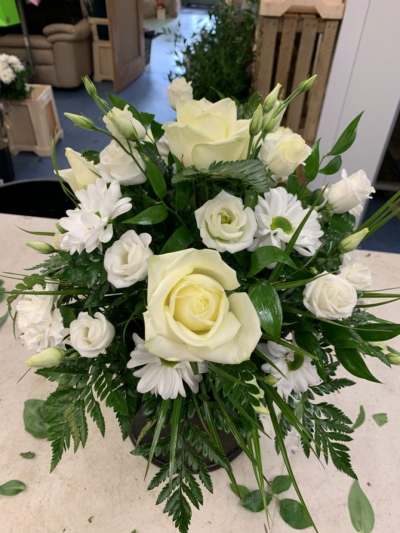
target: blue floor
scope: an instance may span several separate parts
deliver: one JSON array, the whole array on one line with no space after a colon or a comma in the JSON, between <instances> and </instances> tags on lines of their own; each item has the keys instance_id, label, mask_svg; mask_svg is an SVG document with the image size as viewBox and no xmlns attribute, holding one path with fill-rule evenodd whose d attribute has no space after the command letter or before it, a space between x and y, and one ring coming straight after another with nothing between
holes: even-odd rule
<instances>
[{"instance_id":1,"label":"blue floor","mask_svg":"<svg viewBox=\"0 0 400 533\"><path fill-rule=\"evenodd\" d=\"M400 220L397 216L391 219L391 220L363 242L360 246L360 249L394 253L400 253ZM376 193L374 198L369 201L363 220L366 220L382 206L387 201L388 197L381 193Z\"/></svg>"}]
</instances>

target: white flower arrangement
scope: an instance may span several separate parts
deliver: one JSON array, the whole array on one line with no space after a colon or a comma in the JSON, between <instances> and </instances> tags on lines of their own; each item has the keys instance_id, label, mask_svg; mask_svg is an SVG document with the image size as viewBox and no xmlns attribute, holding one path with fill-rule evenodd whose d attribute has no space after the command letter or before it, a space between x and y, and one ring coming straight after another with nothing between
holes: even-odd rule
<instances>
[{"instance_id":1,"label":"white flower arrangement","mask_svg":"<svg viewBox=\"0 0 400 533\"><path fill-rule=\"evenodd\" d=\"M7 100L12 100L25 99L28 97L31 90L27 84L28 73L20 59L14 55L10 55L3 53L0 56L0 96Z\"/></svg>"}]
</instances>

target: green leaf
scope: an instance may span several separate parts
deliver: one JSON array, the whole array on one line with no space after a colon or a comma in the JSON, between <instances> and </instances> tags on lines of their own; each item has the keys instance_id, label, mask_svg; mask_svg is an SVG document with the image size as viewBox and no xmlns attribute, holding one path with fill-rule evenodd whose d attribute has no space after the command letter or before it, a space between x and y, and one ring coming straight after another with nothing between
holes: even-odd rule
<instances>
[{"instance_id":1,"label":"green leaf","mask_svg":"<svg viewBox=\"0 0 400 533\"><path fill-rule=\"evenodd\" d=\"M161 124L153 120L151 123L150 127L153 139L155 143L157 143L165 133L163 129Z\"/></svg>"},{"instance_id":2,"label":"green leaf","mask_svg":"<svg viewBox=\"0 0 400 533\"><path fill-rule=\"evenodd\" d=\"M170 440L170 446L169 469L169 487L170 493L172 489L172 485L173 475L175 471L176 459L177 445L180 425L182 413L184 402L184 398L179 394L176 399L174 399L173 403L171 419L170 424L171 429Z\"/></svg>"},{"instance_id":3,"label":"green leaf","mask_svg":"<svg viewBox=\"0 0 400 533\"><path fill-rule=\"evenodd\" d=\"M245 207L250 207L253 211L258 203L258 195L255 190L246 189L245 194L244 203Z\"/></svg>"},{"instance_id":4,"label":"green leaf","mask_svg":"<svg viewBox=\"0 0 400 533\"><path fill-rule=\"evenodd\" d=\"M126 224L151 225L159 223L164 221L168 216L168 211L166 207L162 204L158 204L147 209L143 211L131 219L124 221L125 225Z\"/></svg>"},{"instance_id":5,"label":"green leaf","mask_svg":"<svg viewBox=\"0 0 400 533\"><path fill-rule=\"evenodd\" d=\"M162 254L175 252L176 251L183 250L189 247L191 243L193 238L191 233L189 229L185 226L181 226L181 227L177 229L167 241L163 247L160 253Z\"/></svg>"},{"instance_id":6,"label":"green leaf","mask_svg":"<svg viewBox=\"0 0 400 533\"><path fill-rule=\"evenodd\" d=\"M2 316L0 318L0 327L5 323L8 317L8 312L7 312Z\"/></svg>"},{"instance_id":7,"label":"green leaf","mask_svg":"<svg viewBox=\"0 0 400 533\"><path fill-rule=\"evenodd\" d=\"M380 413L372 415L372 417L377 424L378 426L382 426L386 424L388 421L388 415L385 413Z\"/></svg>"},{"instance_id":8,"label":"green leaf","mask_svg":"<svg viewBox=\"0 0 400 533\"><path fill-rule=\"evenodd\" d=\"M349 213L343 214L335 214L331 217L330 222L330 229L338 232L342 234L344 233L348 233L352 232L355 226L355 222L356 220L354 216Z\"/></svg>"},{"instance_id":9,"label":"green leaf","mask_svg":"<svg viewBox=\"0 0 400 533\"><path fill-rule=\"evenodd\" d=\"M44 401L36 399L30 399L24 402L24 406L23 417L26 431L36 438L41 438L45 439L48 438L48 424L44 420Z\"/></svg>"},{"instance_id":10,"label":"green leaf","mask_svg":"<svg viewBox=\"0 0 400 533\"><path fill-rule=\"evenodd\" d=\"M281 475L276 477L275 477L273 481L272 482L272 490L273 494L281 494L281 493L286 491L290 488L292 483L290 477L286 475Z\"/></svg>"},{"instance_id":11,"label":"green leaf","mask_svg":"<svg viewBox=\"0 0 400 533\"><path fill-rule=\"evenodd\" d=\"M317 140L314 144L311 153L305 161L303 168L304 173L307 179L307 182L311 182L316 178L318 174L320 158L319 147L320 140Z\"/></svg>"},{"instance_id":12,"label":"green leaf","mask_svg":"<svg viewBox=\"0 0 400 533\"><path fill-rule=\"evenodd\" d=\"M188 204L189 198L192 192L193 188L191 183L187 181L180 181L176 186L176 194L175 198L176 206L177 211L180 211L186 208L187 204Z\"/></svg>"},{"instance_id":13,"label":"green leaf","mask_svg":"<svg viewBox=\"0 0 400 533\"><path fill-rule=\"evenodd\" d=\"M265 246L257 249L251 256L251 264L248 276L254 276L259 273L259 272L273 263L283 263L292 267L292 268L296 268L295 264L289 256L284 251L277 247L273 246Z\"/></svg>"},{"instance_id":14,"label":"green leaf","mask_svg":"<svg viewBox=\"0 0 400 533\"><path fill-rule=\"evenodd\" d=\"M99 152L94 150L86 150L88 151L83 151L81 155L87 160L92 162L96 165L100 163Z\"/></svg>"},{"instance_id":15,"label":"green leaf","mask_svg":"<svg viewBox=\"0 0 400 533\"><path fill-rule=\"evenodd\" d=\"M148 461L146 469L145 476L146 477L155 452L160 435L162 428L164 424L167 412L170 404L170 399L162 401L159 413L158 418L157 424L155 428L152 442L150 452L148 457Z\"/></svg>"},{"instance_id":16,"label":"green leaf","mask_svg":"<svg viewBox=\"0 0 400 533\"><path fill-rule=\"evenodd\" d=\"M260 512L264 510L264 506L261 491L259 490L254 490L247 495L242 501L241 506L253 512ZM270 494L266 493L268 505L271 502L272 498Z\"/></svg>"},{"instance_id":17,"label":"green leaf","mask_svg":"<svg viewBox=\"0 0 400 533\"><path fill-rule=\"evenodd\" d=\"M364 341L372 342L379 341L384 341L389 340L400 335L400 324L378 322L380 323L372 323L364 324L361 326L356 326L354 329Z\"/></svg>"},{"instance_id":18,"label":"green leaf","mask_svg":"<svg viewBox=\"0 0 400 533\"><path fill-rule=\"evenodd\" d=\"M231 489L234 493L237 496L242 500L244 500L250 493L250 491L246 486L242 485L237 485L237 487L235 487L235 485L231 483L230 486Z\"/></svg>"},{"instance_id":19,"label":"green leaf","mask_svg":"<svg viewBox=\"0 0 400 533\"><path fill-rule=\"evenodd\" d=\"M0 486L0 495L7 496L11 496L16 495L22 492L26 489L26 485L21 481L17 480L11 480L1 485Z\"/></svg>"},{"instance_id":20,"label":"green leaf","mask_svg":"<svg viewBox=\"0 0 400 533\"><path fill-rule=\"evenodd\" d=\"M166 194L167 190L166 183L163 174L155 163L149 159L146 159L146 166L147 176L152 187L154 191L158 198L162 200Z\"/></svg>"},{"instance_id":21,"label":"green leaf","mask_svg":"<svg viewBox=\"0 0 400 533\"><path fill-rule=\"evenodd\" d=\"M35 457L35 453L31 452L23 452L25 453L20 453L20 456L26 459L31 459Z\"/></svg>"},{"instance_id":22,"label":"green leaf","mask_svg":"<svg viewBox=\"0 0 400 533\"><path fill-rule=\"evenodd\" d=\"M356 138L356 133L358 124L361 118L363 113L360 113L347 127L336 142L334 146L331 150L327 155L330 156L334 156L342 154L350 148L354 142Z\"/></svg>"},{"instance_id":23,"label":"green leaf","mask_svg":"<svg viewBox=\"0 0 400 533\"><path fill-rule=\"evenodd\" d=\"M59 309L63 320L63 324L66 329L70 326L71 322L75 320L76 318L76 312L73 308L66 306L61 306Z\"/></svg>"},{"instance_id":24,"label":"green leaf","mask_svg":"<svg viewBox=\"0 0 400 533\"><path fill-rule=\"evenodd\" d=\"M360 427L365 421L366 416L364 407L360 405L360 409L359 414L352 428L354 430Z\"/></svg>"},{"instance_id":25,"label":"green leaf","mask_svg":"<svg viewBox=\"0 0 400 533\"><path fill-rule=\"evenodd\" d=\"M338 156L333 157L329 163L326 166L319 170L320 173L327 175L332 175L338 172L340 169L342 165L342 159L340 155L336 155Z\"/></svg>"},{"instance_id":26,"label":"green leaf","mask_svg":"<svg viewBox=\"0 0 400 533\"><path fill-rule=\"evenodd\" d=\"M312 523L304 506L299 502L295 500L291 499L284 499L280 501L279 508L280 514L283 520L290 526L295 529L300 530L306 529L312 527Z\"/></svg>"},{"instance_id":27,"label":"green leaf","mask_svg":"<svg viewBox=\"0 0 400 533\"><path fill-rule=\"evenodd\" d=\"M88 520L89 523L92 523L94 516L91 516Z\"/></svg>"},{"instance_id":28,"label":"green leaf","mask_svg":"<svg viewBox=\"0 0 400 533\"><path fill-rule=\"evenodd\" d=\"M349 511L352 524L356 531L360 533L371 533L374 527L375 521L374 511L368 499L357 481L355 481L350 490L348 501Z\"/></svg>"},{"instance_id":29,"label":"green leaf","mask_svg":"<svg viewBox=\"0 0 400 533\"><path fill-rule=\"evenodd\" d=\"M374 382L379 383L381 382L371 374L363 358L356 349L348 348L341 348L337 347L335 350L337 358L346 370L355 376L364 379Z\"/></svg>"},{"instance_id":30,"label":"green leaf","mask_svg":"<svg viewBox=\"0 0 400 533\"><path fill-rule=\"evenodd\" d=\"M259 317L262 329L274 339L279 339L283 320L281 303L278 294L269 282L265 280L260 280L249 288L248 294L256 310Z\"/></svg>"}]
</instances>

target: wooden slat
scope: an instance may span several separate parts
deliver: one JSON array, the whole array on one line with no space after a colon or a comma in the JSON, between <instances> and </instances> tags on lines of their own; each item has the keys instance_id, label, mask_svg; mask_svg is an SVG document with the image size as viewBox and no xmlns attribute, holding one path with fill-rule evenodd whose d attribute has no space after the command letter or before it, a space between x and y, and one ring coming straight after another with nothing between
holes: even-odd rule
<instances>
[{"instance_id":1,"label":"wooden slat","mask_svg":"<svg viewBox=\"0 0 400 533\"><path fill-rule=\"evenodd\" d=\"M283 22L277 67L274 86L278 83L281 84L286 94L289 94L289 87L287 86L292 59L293 49L296 34L298 15L288 15L283 17Z\"/></svg>"},{"instance_id":2,"label":"wooden slat","mask_svg":"<svg viewBox=\"0 0 400 533\"><path fill-rule=\"evenodd\" d=\"M260 23L259 41L260 45L257 57L255 90L260 92L264 97L271 91L272 77L276 40L278 25L278 18L268 18L262 17Z\"/></svg>"},{"instance_id":3,"label":"wooden slat","mask_svg":"<svg viewBox=\"0 0 400 533\"><path fill-rule=\"evenodd\" d=\"M318 21L317 17L306 17L303 21L300 44L297 57L292 89L293 90L298 86L300 82L307 78L311 74L311 63L315 46ZM287 114L286 125L294 131L298 131L299 130L304 101L304 94L302 94L293 101L289 107Z\"/></svg>"},{"instance_id":4,"label":"wooden slat","mask_svg":"<svg viewBox=\"0 0 400 533\"><path fill-rule=\"evenodd\" d=\"M320 48L318 53L318 57L316 65L317 82L310 92L308 100L308 107L306 121L303 136L306 141L312 142L315 137L323 101L333 55L340 21L327 21L325 30Z\"/></svg>"}]
</instances>

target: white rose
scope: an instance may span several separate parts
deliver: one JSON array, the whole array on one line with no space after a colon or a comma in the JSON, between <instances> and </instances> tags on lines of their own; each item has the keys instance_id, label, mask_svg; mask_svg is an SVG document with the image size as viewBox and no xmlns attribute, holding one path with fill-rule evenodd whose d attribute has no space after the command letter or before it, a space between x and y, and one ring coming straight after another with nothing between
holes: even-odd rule
<instances>
[{"instance_id":1,"label":"white rose","mask_svg":"<svg viewBox=\"0 0 400 533\"><path fill-rule=\"evenodd\" d=\"M355 215L361 214L365 200L371 197L370 195L376 191L363 170L360 170L349 176L344 168L341 174L341 180L330 187L326 194L327 202L334 213L340 214L348 212Z\"/></svg>"},{"instance_id":2,"label":"white rose","mask_svg":"<svg viewBox=\"0 0 400 533\"><path fill-rule=\"evenodd\" d=\"M17 316L17 324L21 334L21 339L24 345L30 350L34 350L38 352L50 347L54 347L60 344L63 339L63 320L59 309L55 307L57 297L53 295L44 295L26 294L21 299L16 306ZM53 291L57 290L58 286L54 284L48 284L44 290L40 284L33 287L33 291Z\"/></svg>"},{"instance_id":3,"label":"white rose","mask_svg":"<svg viewBox=\"0 0 400 533\"><path fill-rule=\"evenodd\" d=\"M249 141L249 120L237 120L236 103L230 99L225 99L215 103L211 103L205 99L199 101L193 100L179 101L177 105L177 122L171 122L164 124L163 128L167 135L171 152L186 166L194 165L199 168L206 169L215 161L233 161L246 159Z\"/></svg>"},{"instance_id":4,"label":"white rose","mask_svg":"<svg viewBox=\"0 0 400 533\"><path fill-rule=\"evenodd\" d=\"M261 335L260 322L254 307L246 293L234 293L227 297L226 291L233 291L239 287L235 271L222 261L218 251L189 249L173 253L150 257L148 276L148 311L144 314L146 347L150 353L171 361L211 361L224 364L236 364L249 359Z\"/></svg>"},{"instance_id":5,"label":"white rose","mask_svg":"<svg viewBox=\"0 0 400 533\"><path fill-rule=\"evenodd\" d=\"M339 276L327 273L323 273L319 278L307 284L303 293L303 302L305 307L316 316L333 320L350 317L357 302L357 293L354 287L345 279Z\"/></svg>"},{"instance_id":6,"label":"white rose","mask_svg":"<svg viewBox=\"0 0 400 533\"><path fill-rule=\"evenodd\" d=\"M370 270L368 267L359 261L358 262L355 253L348 253L342 256L342 264L340 267L340 272L339 276L347 280L355 289L360 290L365 290L371 288L372 282L372 278Z\"/></svg>"},{"instance_id":7,"label":"white rose","mask_svg":"<svg viewBox=\"0 0 400 533\"><path fill-rule=\"evenodd\" d=\"M187 100L193 100L193 95L192 82L187 82L185 78L181 77L173 80L171 85L167 87L167 92L169 100L170 105L175 111L178 101Z\"/></svg>"},{"instance_id":8,"label":"white rose","mask_svg":"<svg viewBox=\"0 0 400 533\"><path fill-rule=\"evenodd\" d=\"M127 104L123 110L113 107L107 115L102 118L109 132L122 143L126 144L126 139L140 138L145 137L146 131L142 124L137 120L133 116Z\"/></svg>"},{"instance_id":9,"label":"white rose","mask_svg":"<svg viewBox=\"0 0 400 533\"><path fill-rule=\"evenodd\" d=\"M294 134L290 128L279 127L275 132L267 134L260 151L260 158L266 163L273 174L277 177L286 177L293 173L299 165L303 163L311 153L311 149L300 135Z\"/></svg>"},{"instance_id":10,"label":"white rose","mask_svg":"<svg viewBox=\"0 0 400 533\"><path fill-rule=\"evenodd\" d=\"M245 208L242 200L222 190L214 199L208 201L201 207L195 211L197 226L204 244L209 248L213 248L221 252L227 251L233 253L246 249L252 244L257 225L254 212L250 207Z\"/></svg>"},{"instance_id":11,"label":"white rose","mask_svg":"<svg viewBox=\"0 0 400 533\"><path fill-rule=\"evenodd\" d=\"M104 266L108 274L108 281L113 284L115 288L123 288L128 287L146 278L148 269L148 258L153 254L149 246L152 239L151 235L144 233L139 235L133 230L129 230L105 252Z\"/></svg>"},{"instance_id":12,"label":"white rose","mask_svg":"<svg viewBox=\"0 0 400 533\"><path fill-rule=\"evenodd\" d=\"M83 357L93 358L104 352L108 346L112 343L115 333L115 328L105 317L102 313L96 312L93 319L87 312L81 312L76 320L72 321L70 325L70 343L75 350Z\"/></svg>"},{"instance_id":13,"label":"white rose","mask_svg":"<svg viewBox=\"0 0 400 533\"><path fill-rule=\"evenodd\" d=\"M73 191L77 191L82 189L86 189L90 184L94 183L99 176L99 170L93 163L85 159L82 155L70 148L66 148L65 155L71 167L70 169L59 170L60 176L68 183Z\"/></svg>"},{"instance_id":14,"label":"white rose","mask_svg":"<svg viewBox=\"0 0 400 533\"><path fill-rule=\"evenodd\" d=\"M113 140L109 145L100 152L100 163L97 168L103 178L109 183L113 181L117 181L122 185L134 185L144 183L147 179L131 156L125 152L123 148L119 146L117 142ZM136 159L140 161L141 159L139 154L136 149L132 149L133 154Z\"/></svg>"}]
</instances>

